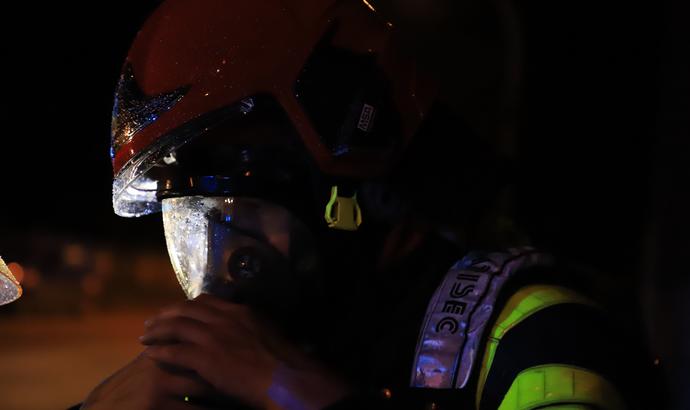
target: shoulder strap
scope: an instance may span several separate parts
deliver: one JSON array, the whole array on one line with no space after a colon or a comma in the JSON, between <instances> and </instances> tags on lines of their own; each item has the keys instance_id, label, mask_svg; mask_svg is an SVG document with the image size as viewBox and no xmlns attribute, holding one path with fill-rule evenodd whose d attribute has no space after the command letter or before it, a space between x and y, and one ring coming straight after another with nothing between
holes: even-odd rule
<instances>
[{"instance_id":1,"label":"shoulder strap","mask_svg":"<svg viewBox=\"0 0 690 410\"><path fill-rule=\"evenodd\" d=\"M531 266L548 264L548 258L530 248L521 248L502 253L471 253L455 264L446 275L430 301L418 341L414 360L410 385L414 387L439 388L465 388L472 373L485 329L492 315L496 299L505 282L518 271Z\"/></svg>"}]
</instances>

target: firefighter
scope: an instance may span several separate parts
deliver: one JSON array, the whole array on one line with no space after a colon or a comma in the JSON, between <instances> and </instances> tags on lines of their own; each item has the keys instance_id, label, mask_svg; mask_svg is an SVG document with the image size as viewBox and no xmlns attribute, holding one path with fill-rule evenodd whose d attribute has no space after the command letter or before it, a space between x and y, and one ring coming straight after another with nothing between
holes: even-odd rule
<instances>
[{"instance_id":1,"label":"firefighter","mask_svg":"<svg viewBox=\"0 0 690 410\"><path fill-rule=\"evenodd\" d=\"M167 0L148 19L132 45L117 88L112 122L113 206L118 216L135 217L160 212L172 265L188 299L149 320L141 342L147 347L139 357L94 389L81 408L159 408L376 409L381 408L480 409L622 409L634 406L623 397L625 353L615 342L620 336L596 303L565 284L569 273L550 257L530 248L498 211L508 168L498 150L472 135L471 127L439 98L439 79L406 50L393 22L387 21L369 2L322 0L257 0L249 2L209 0Z\"/></svg>"}]
</instances>

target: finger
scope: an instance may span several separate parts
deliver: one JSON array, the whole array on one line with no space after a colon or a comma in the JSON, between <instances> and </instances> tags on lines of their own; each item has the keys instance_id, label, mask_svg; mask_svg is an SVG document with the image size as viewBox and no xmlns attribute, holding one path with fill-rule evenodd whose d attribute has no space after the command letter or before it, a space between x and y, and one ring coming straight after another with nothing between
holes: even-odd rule
<instances>
[{"instance_id":1,"label":"finger","mask_svg":"<svg viewBox=\"0 0 690 410\"><path fill-rule=\"evenodd\" d=\"M145 327L149 327L158 320L180 316L195 319L208 324L217 324L233 320L239 323L243 323L246 327L250 328L253 319L251 312L246 306L230 303L209 295L203 294L193 300L189 300L178 304L163 310L160 314L145 321Z\"/></svg>"},{"instance_id":2,"label":"finger","mask_svg":"<svg viewBox=\"0 0 690 410\"><path fill-rule=\"evenodd\" d=\"M228 318L244 326L250 332L254 333L258 330L256 326L258 319L250 307L240 304L229 302L223 299L207 294L202 294L190 302L202 305L210 309L213 309L222 314L226 322Z\"/></svg>"},{"instance_id":3,"label":"finger","mask_svg":"<svg viewBox=\"0 0 690 410\"><path fill-rule=\"evenodd\" d=\"M187 396L190 397L203 397L215 395L215 392L213 388L194 373L193 375L184 375L166 373L166 375L161 382L162 386L161 387L167 394L178 398Z\"/></svg>"},{"instance_id":4,"label":"finger","mask_svg":"<svg viewBox=\"0 0 690 410\"><path fill-rule=\"evenodd\" d=\"M213 342L212 329L206 324L197 320L184 317L175 317L167 319L157 320L150 325L145 331L144 335L140 337L141 343L145 345L180 343L188 342L203 346L208 346Z\"/></svg>"},{"instance_id":5,"label":"finger","mask_svg":"<svg viewBox=\"0 0 690 410\"><path fill-rule=\"evenodd\" d=\"M222 321L226 318L227 313L200 303L196 303L193 301L187 301L183 303L175 305L164 310L158 315L146 321L144 326L149 327L155 322L159 320L177 317L185 317L209 324L215 324Z\"/></svg>"},{"instance_id":6,"label":"finger","mask_svg":"<svg viewBox=\"0 0 690 410\"><path fill-rule=\"evenodd\" d=\"M196 345L188 343L180 343L182 344L162 345L150 346L143 352L147 357L157 362L193 371L203 377L207 368L206 357L209 353L207 349L203 349Z\"/></svg>"}]
</instances>

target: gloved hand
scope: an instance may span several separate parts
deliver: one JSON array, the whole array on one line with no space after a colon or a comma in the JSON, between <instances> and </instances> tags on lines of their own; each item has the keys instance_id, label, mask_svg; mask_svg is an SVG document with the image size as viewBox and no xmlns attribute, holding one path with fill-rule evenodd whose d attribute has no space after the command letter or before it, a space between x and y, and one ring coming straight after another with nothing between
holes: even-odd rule
<instances>
[{"instance_id":1,"label":"gloved hand","mask_svg":"<svg viewBox=\"0 0 690 410\"><path fill-rule=\"evenodd\" d=\"M265 321L261 319L245 306L231 303L209 295L202 295L194 300L181 303L166 310L146 323L146 331L140 340L148 347L143 354L157 362L195 372L218 392L254 407L265 409L322 409L351 393L346 384L323 366L281 336Z\"/></svg>"}]
</instances>

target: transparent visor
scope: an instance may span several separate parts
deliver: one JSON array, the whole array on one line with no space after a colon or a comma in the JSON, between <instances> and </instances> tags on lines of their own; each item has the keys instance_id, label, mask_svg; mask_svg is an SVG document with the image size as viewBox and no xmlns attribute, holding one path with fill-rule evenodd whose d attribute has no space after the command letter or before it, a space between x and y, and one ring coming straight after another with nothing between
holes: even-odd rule
<instances>
[{"instance_id":1,"label":"transparent visor","mask_svg":"<svg viewBox=\"0 0 690 410\"><path fill-rule=\"evenodd\" d=\"M157 197L158 182L147 173L156 166L167 162L173 152L196 138L201 134L215 126L223 120L236 116L246 115L254 110L255 104L255 98L246 98L236 104L203 116L159 139L144 151L127 162L115 176L113 181L112 198L114 211L117 215L125 217L137 217L157 212L162 208ZM142 113L129 113L128 118L136 118ZM135 126L131 124L124 123L121 127ZM139 122L145 122L140 117ZM114 150L110 155L115 155Z\"/></svg>"},{"instance_id":2,"label":"transparent visor","mask_svg":"<svg viewBox=\"0 0 690 410\"><path fill-rule=\"evenodd\" d=\"M22 292L22 288L2 259L0 257L0 305L4 305L13 302L21 296Z\"/></svg>"},{"instance_id":3,"label":"transparent visor","mask_svg":"<svg viewBox=\"0 0 690 410\"><path fill-rule=\"evenodd\" d=\"M252 290L261 288L263 283L282 282L290 276L295 257L294 242L304 235L299 223L285 208L257 199L244 198L188 196L164 199L161 204L167 249L178 280L188 298L194 298L203 293L208 293L240 302L242 297L251 297Z\"/></svg>"}]
</instances>

